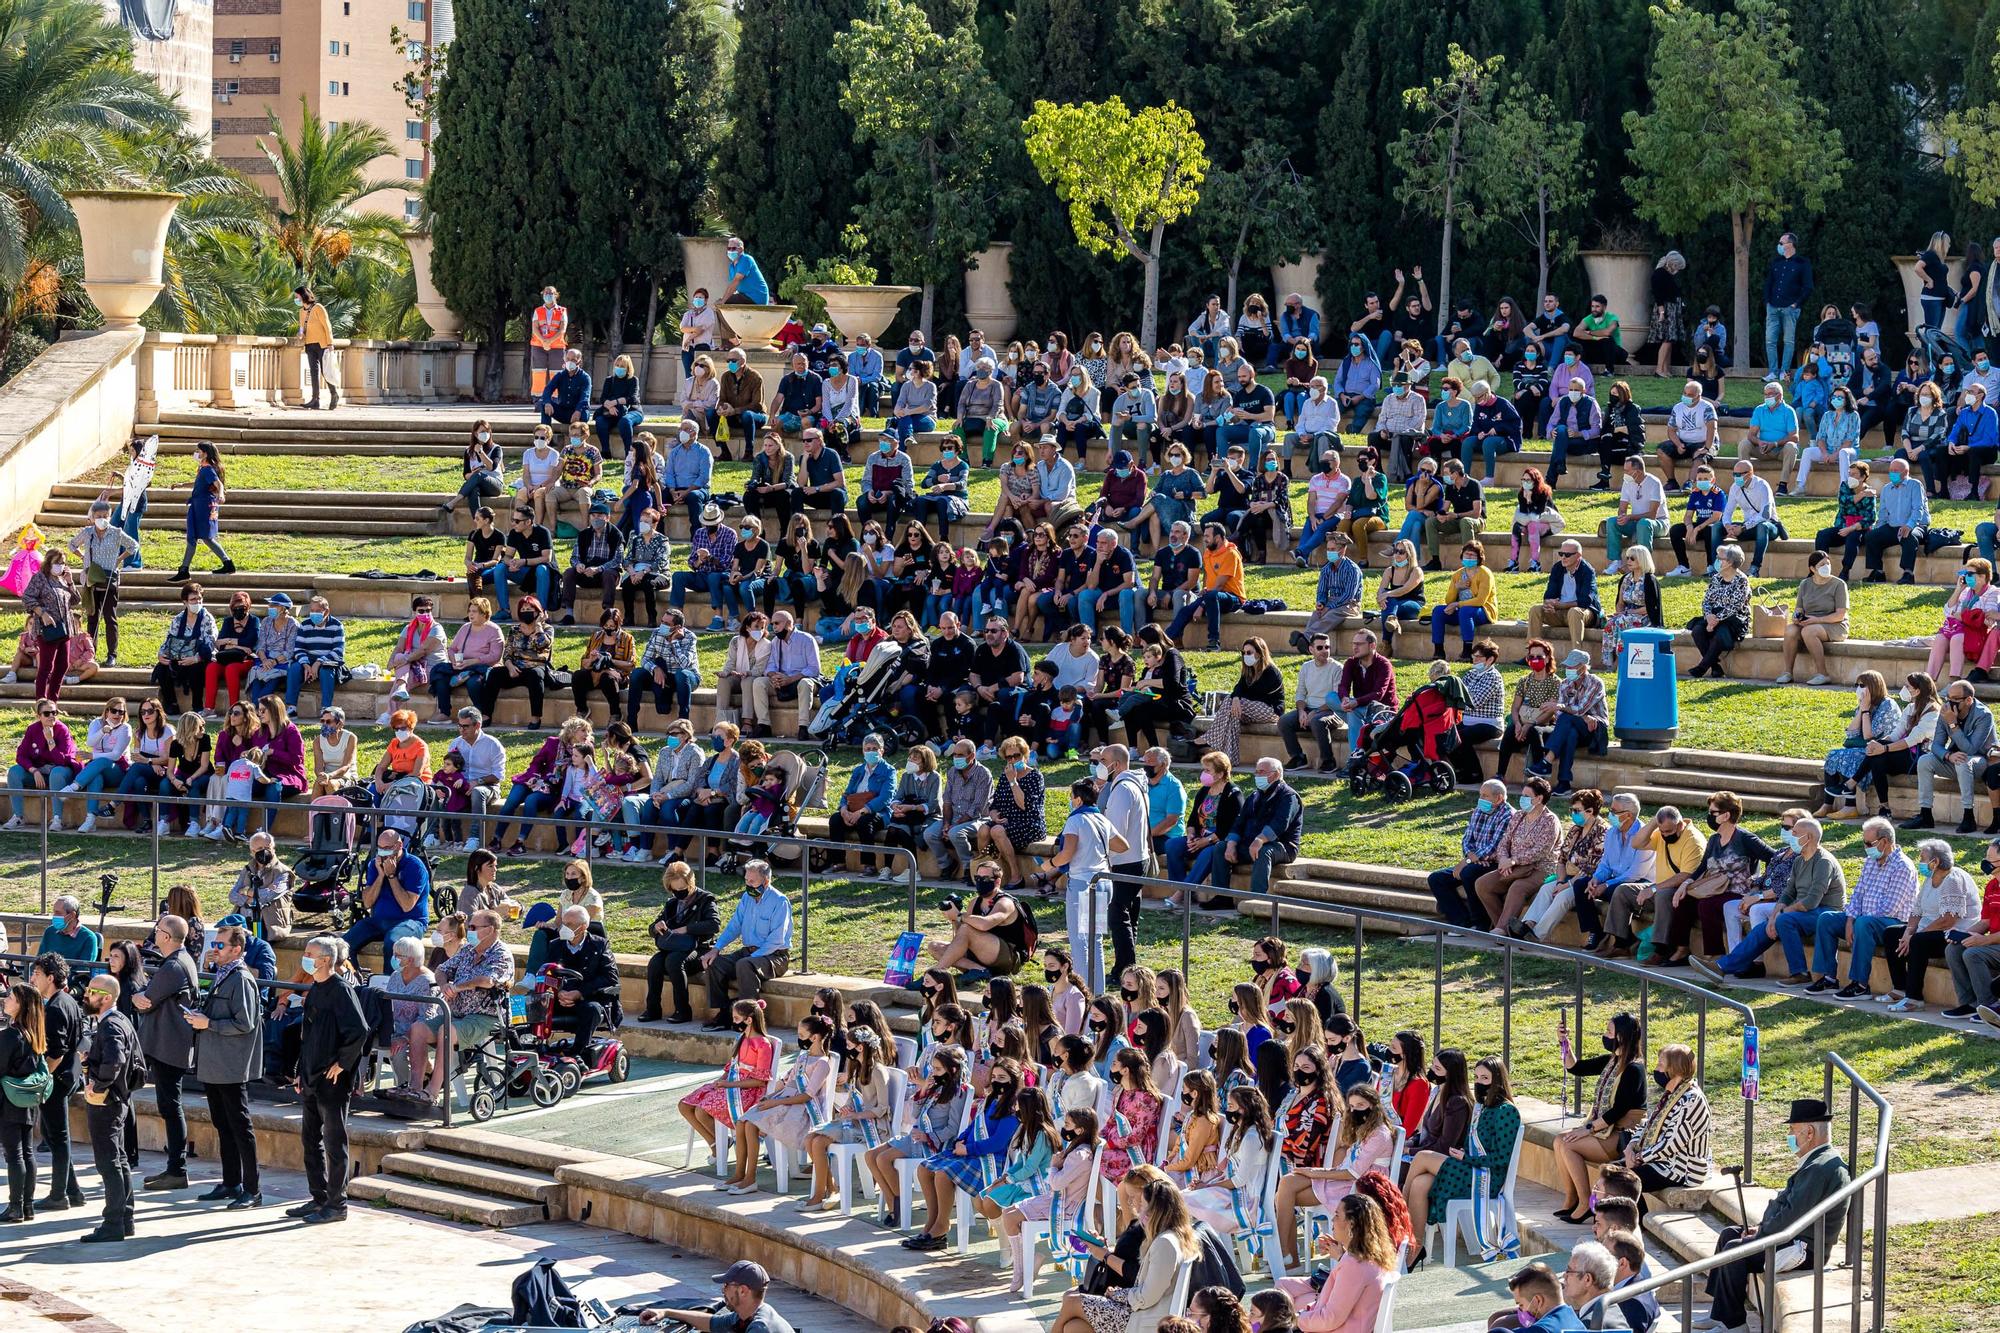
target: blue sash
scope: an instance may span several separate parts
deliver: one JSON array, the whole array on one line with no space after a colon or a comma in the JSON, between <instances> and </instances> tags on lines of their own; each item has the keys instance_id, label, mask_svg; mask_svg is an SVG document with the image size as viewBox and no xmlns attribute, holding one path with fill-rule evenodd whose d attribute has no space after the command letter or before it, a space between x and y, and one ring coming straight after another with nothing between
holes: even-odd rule
<instances>
[{"instance_id":1,"label":"blue sash","mask_svg":"<svg viewBox=\"0 0 2000 1333\"><path fill-rule=\"evenodd\" d=\"M1491 1169L1473 1165L1471 1208L1474 1246L1488 1262L1503 1258L1514 1259L1519 1257L1519 1239L1505 1216L1499 1218L1495 1234L1487 1235L1486 1209L1493 1186ZM1487 1151L1480 1137L1479 1126L1482 1108L1477 1107L1468 1137L1468 1156L1485 1156Z\"/></svg>"}]
</instances>

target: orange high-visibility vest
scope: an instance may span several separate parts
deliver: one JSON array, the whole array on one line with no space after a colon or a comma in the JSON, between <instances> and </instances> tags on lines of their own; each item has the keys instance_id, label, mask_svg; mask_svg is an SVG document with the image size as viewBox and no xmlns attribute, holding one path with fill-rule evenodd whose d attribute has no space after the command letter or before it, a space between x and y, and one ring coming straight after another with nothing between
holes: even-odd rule
<instances>
[{"instance_id":1,"label":"orange high-visibility vest","mask_svg":"<svg viewBox=\"0 0 2000 1333\"><path fill-rule=\"evenodd\" d=\"M549 349L566 349L566 335L567 313L566 307L539 305L534 309L531 319L531 344L535 347Z\"/></svg>"}]
</instances>

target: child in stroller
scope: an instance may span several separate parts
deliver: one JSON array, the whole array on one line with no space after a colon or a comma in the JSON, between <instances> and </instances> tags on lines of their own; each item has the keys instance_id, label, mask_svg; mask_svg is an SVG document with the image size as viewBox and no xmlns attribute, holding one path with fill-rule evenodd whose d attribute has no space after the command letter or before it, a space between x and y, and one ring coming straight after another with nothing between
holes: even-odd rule
<instances>
[{"instance_id":1,"label":"child in stroller","mask_svg":"<svg viewBox=\"0 0 2000 1333\"><path fill-rule=\"evenodd\" d=\"M891 683L898 677L903 648L892 638L885 638L871 649L865 659L842 682L836 677L838 693L824 702L806 730L813 738L831 743L856 745L871 731L884 735L886 751L921 743L926 729L920 717L893 709Z\"/></svg>"},{"instance_id":2,"label":"child in stroller","mask_svg":"<svg viewBox=\"0 0 2000 1333\"><path fill-rule=\"evenodd\" d=\"M1396 712L1366 727L1360 740L1354 745L1349 767L1350 788L1358 795L1385 790L1392 799L1407 799L1426 786L1439 795L1452 791L1457 779L1449 757L1460 744L1459 725L1469 700L1462 681L1448 674L1413 691ZM1396 756L1407 747L1411 760L1399 765Z\"/></svg>"}]
</instances>

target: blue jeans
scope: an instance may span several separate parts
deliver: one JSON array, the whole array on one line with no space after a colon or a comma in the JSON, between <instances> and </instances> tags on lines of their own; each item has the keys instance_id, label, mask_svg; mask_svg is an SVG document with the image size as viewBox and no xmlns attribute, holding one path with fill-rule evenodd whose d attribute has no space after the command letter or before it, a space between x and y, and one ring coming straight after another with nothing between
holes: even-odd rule
<instances>
[{"instance_id":1,"label":"blue jeans","mask_svg":"<svg viewBox=\"0 0 2000 1333\"><path fill-rule=\"evenodd\" d=\"M1577 751L1588 743L1591 734L1582 721L1569 714L1561 714L1551 730L1547 750L1556 762L1555 785L1559 789L1571 787L1573 764Z\"/></svg>"},{"instance_id":2,"label":"blue jeans","mask_svg":"<svg viewBox=\"0 0 2000 1333\"><path fill-rule=\"evenodd\" d=\"M644 413L637 410L631 410L615 417L597 416L594 425L601 452L609 456L609 439L614 432L620 437L626 454L630 452L635 431L644 423Z\"/></svg>"},{"instance_id":3,"label":"blue jeans","mask_svg":"<svg viewBox=\"0 0 2000 1333\"><path fill-rule=\"evenodd\" d=\"M1772 915L1769 932L1763 925L1748 929L1737 946L1716 962L1717 969L1727 975L1744 975L1770 949L1780 942L1772 933L1781 929L1779 922L1786 916L1802 916L1806 913L1784 913Z\"/></svg>"},{"instance_id":4,"label":"blue jeans","mask_svg":"<svg viewBox=\"0 0 2000 1333\"><path fill-rule=\"evenodd\" d=\"M935 419L927 415L892 417L887 421L887 430L899 440L906 443L917 433L934 431L936 427Z\"/></svg>"},{"instance_id":5,"label":"blue jeans","mask_svg":"<svg viewBox=\"0 0 2000 1333\"><path fill-rule=\"evenodd\" d=\"M1778 537L1777 525L1765 521L1747 529L1742 535L1752 539L1754 548L1751 559L1749 572L1754 576L1760 572L1761 565L1771 541Z\"/></svg>"},{"instance_id":6,"label":"blue jeans","mask_svg":"<svg viewBox=\"0 0 2000 1333\"><path fill-rule=\"evenodd\" d=\"M1467 605L1450 606L1440 605L1432 609L1432 643L1440 649L1444 644L1445 628L1448 623L1455 623L1458 627L1464 644L1468 646L1473 642L1478 628L1488 623L1490 619L1483 607Z\"/></svg>"},{"instance_id":7,"label":"blue jeans","mask_svg":"<svg viewBox=\"0 0 2000 1333\"><path fill-rule=\"evenodd\" d=\"M115 792L122 777L120 762L111 759L97 758L88 762L74 780L81 791L88 792ZM87 813L92 816L99 814L99 801L92 799L87 802Z\"/></svg>"},{"instance_id":8,"label":"blue jeans","mask_svg":"<svg viewBox=\"0 0 2000 1333\"><path fill-rule=\"evenodd\" d=\"M554 807L556 799L552 794L533 791L524 784L518 782L511 785L508 796L500 812L501 818L494 828L492 844L496 849L504 845L508 817L518 813L524 820L519 834L524 838L530 826L524 821L546 813Z\"/></svg>"},{"instance_id":9,"label":"blue jeans","mask_svg":"<svg viewBox=\"0 0 2000 1333\"><path fill-rule=\"evenodd\" d=\"M1489 433L1477 436L1468 435L1460 444L1460 460L1470 474L1475 445L1483 459L1484 475L1489 481L1494 477L1502 448L1508 442L1498 434Z\"/></svg>"},{"instance_id":10,"label":"blue jeans","mask_svg":"<svg viewBox=\"0 0 2000 1333\"><path fill-rule=\"evenodd\" d=\"M677 609L684 609L690 587L704 589L710 605L712 617L720 618L724 613L724 597L725 579L724 574L686 570L674 572L671 583L670 604Z\"/></svg>"},{"instance_id":11,"label":"blue jeans","mask_svg":"<svg viewBox=\"0 0 2000 1333\"><path fill-rule=\"evenodd\" d=\"M1839 909L1822 908L1806 912L1781 912L1773 917L1777 930L1779 943L1784 950L1789 975L1807 974L1806 939L1817 939L1818 924L1822 918L1832 918L1834 931L1838 932L1845 922L1845 913Z\"/></svg>"},{"instance_id":12,"label":"blue jeans","mask_svg":"<svg viewBox=\"0 0 2000 1333\"><path fill-rule=\"evenodd\" d=\"M1775 307L1767 305L1765 313L1765 344L1767 367L1772 374L1782 374L1790 368L1795 352L1796 329L1801 313L1800 307ZM1779 350L1782 339L1782 356Z\"/></svg>"},{"instance_id":13,"label":"blue jeans","mask_svg":"<svg viewBox=\"0 0 2000 1333\"><path fill-rule=\"evenodd\" d=\"M1218 859L1219 843L1192 853L1188 850L1188 837L1182 833L1169 837L1166 844L1168 878L1183 884L1203 884L1209 881L1213 864Z\"/></svg>"},{"instance_id":14,"label":"blue jeans","mask_svg":"<svg viewBox=\"0 0 2000 1333\"><path fill-rule=\"evenodd\" d=\"M517 586L529 591L547 608L554 604L555 578L552 566L537 565L510 572L503 567L495 569L493 573L493 584L498 607L498 620L510 619L510 590Z\"/></svg>"},{"instance_id":15,"label":"blue jeans","mask_svg":"<svg viewBox=\"0 0 2000 1333\"><path fill-rule=\"evenodd\" d=\"M135 797L154 794L160 790L165 780L150 764L137 763L129 767L118 786L120 796ZM147 820L157 820L160 816L161 807L141 805Z\"/></svg>"},{"instance_id":16,"label":"blue jeans","mask_svg":"<svg viewBox=\"0 0 2000 1333\"><path fill-rule=\"evenodd\" d=\"M1552 453L1547 479L1552 483L1564 475L1572 435L1567 427L1557 426L1552 434ZM1581 444L1587 444L1593 449L1600 448L1602 444L1596 439L1585 440L1577 436Z\"/></svg>"},{"instance_id":17,"label":"blue jeans","mask_svg":"<svg viewBox=\"0 0 2000 1333\"><path fill-rule=\"evenodd\" d=\"M452 714L451 694L454 686L461 686L469 698L476 698L482 688L487 672L487 667L475 665L452 669L447 665L433 668L428 681L440 715L448 716Z\"/></svg>"},{"instance_id":18,"label":"blue jeans","mask_svg":"<svg viewBox=\"0 0 2000 1333\"><path fill-rule=\"evenodd\" d=\"M1218 450L1225 451L1232 445L1243 445L1253 466L1265 447L1275 444L1276 434L1274 426L1267 423L1235 422L1217 429Z\"/></svg>"},{"instance_id":19,"label":"blue jeans","mask_svg":"<svg viewBox=\"0 0 2000 1333\"><path fill-rule=\"evenodd\" d=\"M1294 553L1303 560L1325 543L1336 528L1339 520L1337 510L1320 519L1307 519Z\"/></svg>"},{"instance_id":20,"label":"blue jeans","mask_svg":"<svg viewBox=\"0 0 2000 1333\"><path fill-rule=\"evenodd\" d=\"M1286 388L1281 395L1281 408L1287 423L1295 422L1300 408L1308 397L1308 390Z\"/></svg>"},{"instance_id":21,"label":"blue jeans","mask_svg":"<svg viewBox=\"0 0 2000 1333\"><path fill-rule=\"evenodd\" d=\"M304 673L307 664L295 659L288 666L284 696L288 710L295 712L304 681ZM320 696L320 709L331 707L338 682L339 667L322 663L316 680Z\"/></svg>"},{"instance_id":22,"label":"blue jeans","mask_svg":"<svg viewBox=\"0 0 2000 1333\"><path fill-rule=\"evenodd\" d=\"M942 540L948 533L950 525L962 519L967 511L966 499L957 493L937 495L920 495L913 497L909 504L909 510L912 516L925 523L935 536Z\"/></svg>"},{"instance_id":23,"label":"blue jeans","mask_svg":"<svg viewBox=\"0 0 2000 1333\"><path fill-rule=\"evenodd\" d=\"M666 683L662 685L656 682L652 669L635 670L627 684L626 722L636 728L639 709L644 695L651 694L656 713L664 714L669 711L667 705L671 702L679 717L689 717L691 695L699 680L697 673L690 671L665 671Z\"/></svg>"},{"instance_id":24,"label":"blue jeans","mask_svg":"<svg viewBox=\"0 0 2000 1333\"><path fill-rule=\"evenodd\" d=\"M724 595L731 616L742 617L757 609L767 580L760 578L748 578L738 582L725 582L723 586Z\"/></svg>"},{"instance_id":25,"label":"blue jeans","mask_svg":"<svg viewBox=\"0 0 2000 1333\"><path fill-rule=\"evenodd\" d=\"M1097 604L1100 593L1093 589L1086 589L1075 598L1074 611L1077 619L1091 629L1094 638L1098 625L1099 609ZM1136 632L1136 589L1124 589L1114 596L1121 627L1128 635Z\"/></svg>"},{"instance_id":26,"label":"blue jeans","mask_svg":"<svg viewBox=\"0 0 2000 1333\"><path fill-rule=\"evenodd\" d=\"M1241 606L1241 600L1232 594L1218 590L1211 590L1201 594L1176 613L1167 631L1167 638L1178 641L1196 615L1205 615L1208 629L1209 643L1219 642L1221 635L1221 621L1224 614L1232 613Z\"/></svg>"},{"instance_id":27,"label":"blue jeans","mask_svg":"<svg viewBox=\"0 0 2000 1333\"><path fill-rule=\"evenodd\" d=\"M1863 915L1852 918L1852 939L1850 945L1849 981L1864 986L1869 984L1874 958L1880 947L1883 934L1888 928L1904 926L1902 919L1882 916ZM1823 914L1815 924L1814 971L1821 976L1835 976L1836 950L1844 926L1849 919L1843 914Z\"/></svg>"},{"instance_id":28,"label":"blue jeans","mask_svg":"<svg viewBox=\"0 0 2000 1333\"><path fill-rule=\"evenodd\" d=\"M13 818L25 819L23 796L17 793L32 790L29 772L18 763L10 767L8 774L8 786L15 794L9 797ZM72 770L62 766L52 766L48 774L48 791L53 792L68 784L73 778Z\"/></svg>"},{"instance_id":29,"label":"blue jeans","mask_svg":"<svg viewBox=\"0 0 2000 1333\"><path fill-rule=\"evenodd\" d=\"M1356 434L1363 433L1376 408L1376 401L1371 397L1363 396L1347 410L1348 416L1347 432Z\"/></svg>"},{"instance_id":30,"label":"blue jeans","mask_svg":"<svg viewBox=\"0 0 2000 1333\"><path fill-rule=\"evenodd\" d=\"M2000 536L2000 531L1992 521L1978 524L1975 531L1977 545L1981 556L1991 564L1994 560L1996 536Z\"/></svg>"},{"instance_id":31,"label":"blue jeans","mask_svg":"<svg viewBox=\"0 0 2000 1333\"><path fill-rule=\"evenodd\" d=\"M132 512L126 512L121 501L113 514L112 523L137 541L142 520L148 510L148 495L142 492ZM133 569L142 568L141 554L135 551L125 558L123 567Z\"/></svg>"},{"instance_id":32,"label":"blue jeans","mask_svg":"<svg viewBox=\"0 0 2000 1333\"><path fill-rule=\"evenodd\" d=\"M383 969L385 973L394 966L394 948L397 941L403 938L420 937L427 932L427 923L420 919L406 919L385 928L371 916L356 923L344 933L343 938L357 958L367 944L380 941L382 945Z\"/></svg>"},{"instance_id":33,"label":"blue jeans","mask_svg":"<svg viewBox=\"0 0 2000 1333\"><path fill-rule=\"evenodd\" d=\"M741 457L748 459L755 451L757 437L768 423L767 414L752 410L744 410L728 418L731 427L730 440L742 443Z\"/></svg>"},{"instance_id":34,"label":"blue jeans","mask_svg":"<svg viewBox=\"0 0 2000 1333\"><path fill-rule=\"evenodd\" d=\"M1425 512L1414 510L1406 512L1396 535L1396 541L1409 541L1420 549L1423 542Z\"/></svg>"}]
</instances>

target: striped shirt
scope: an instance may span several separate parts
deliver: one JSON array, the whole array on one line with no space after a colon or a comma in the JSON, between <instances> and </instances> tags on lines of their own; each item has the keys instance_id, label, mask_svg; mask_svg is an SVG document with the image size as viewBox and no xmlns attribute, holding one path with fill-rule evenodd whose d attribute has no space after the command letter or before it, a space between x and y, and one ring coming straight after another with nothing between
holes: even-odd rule
<instances>
[{"instance_id":1,"label":"striped shirt","mask_svg":"<svg viewBox=\"0 0 2000 1333\"><path fill-rule=\"evenodd\" d=\"M1664 1176L1682 1185L1695 1185L1706 1179L1711 1166L1710 1143L1710 1108L1698 1083L1690 1081L1668 1100L1665 1096L1656 1104L1641 1133L1638 1154L1640 1160Z\"/></svg>"}]
</instances>

